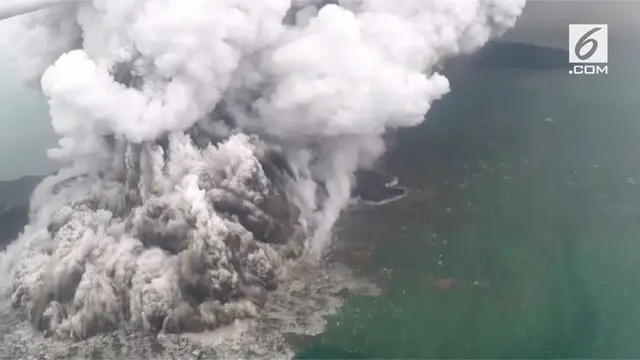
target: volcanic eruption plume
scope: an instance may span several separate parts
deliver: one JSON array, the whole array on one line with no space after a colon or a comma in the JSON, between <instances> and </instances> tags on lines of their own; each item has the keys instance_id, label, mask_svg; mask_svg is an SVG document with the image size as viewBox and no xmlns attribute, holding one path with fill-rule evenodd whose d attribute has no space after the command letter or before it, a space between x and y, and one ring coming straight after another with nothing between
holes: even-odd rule
<instances>
[{"instance_id":1,"label":"volcanic eruption plume","mask_svg":"<svg viewBox=\"0 0 640 360\"><path fill-rule=\"evenodd\" d=\"M58 147L49 151L49 156L64 163L64 168L45 180L34 192L29 223L22 234L0 258L2 278L13 307L43 333L65 339L81 339L117 328L156 332L177 332L213 329L241 318L257 316L268 292L278 286L283 260L322 255L330 238L332 226L350 198L355 170L372 166L386 148L382 136L387 129L419 125L433 102L449 91L448 81L433 68L454 55L472 52L513 25L524 5L524 0L342 0L335 2L307 0L97 0L61 3L18 19L9 38L24 80L37 83L48 100L53 128L61 137Z\"/></svg>"}]
</instances>

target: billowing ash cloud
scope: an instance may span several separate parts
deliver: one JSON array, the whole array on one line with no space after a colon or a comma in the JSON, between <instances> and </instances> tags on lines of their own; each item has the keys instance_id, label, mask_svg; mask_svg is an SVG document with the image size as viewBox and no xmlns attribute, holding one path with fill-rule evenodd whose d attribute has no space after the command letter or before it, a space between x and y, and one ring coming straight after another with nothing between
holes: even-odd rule
<instances>
[{"instance_id":1,"label":"billowing ash cloud","mask_svg":"<svg viewBox=\"0 0 640 360\"><path fill-rule=\"evenodd\" d=\"M40 330L62 338L82 339L115 328L173 332L209 330L239 318L256 316L267 292L278 285L282 259L323 254L332 226L349 199L355 170L372 165L385 149L381 136L387 129L419 125L434 100L449 92L448 80L433 69L449 57L473 51L514 24L525 0L345 0L334 2L303 0L95 0L65 3L27 15L10 35L20 70L27 81L39 81L50 106L53 127L62 139L49 155L69 166L44 181L33 196L31 222L0 261L8 277L12 304Z\"/></svg>"}]
</instances>

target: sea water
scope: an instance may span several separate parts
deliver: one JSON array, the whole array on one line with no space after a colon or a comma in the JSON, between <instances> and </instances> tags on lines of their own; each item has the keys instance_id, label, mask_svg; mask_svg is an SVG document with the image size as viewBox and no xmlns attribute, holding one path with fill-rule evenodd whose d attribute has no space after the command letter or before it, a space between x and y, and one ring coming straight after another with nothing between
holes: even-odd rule
<instances>
[{"instance_id":1,"label":"sea water","mask_svg":"<svg viewBox=\"0 0 640 360\"><path fill-rule=\"evenodd\" d=\"M340 224L336 257L376 281L383 289L379 298L351 298L339 314L331 317L328 329L298 352L302 358L640 358L640 342L636 341L640 328L640 143L640 78L633 69L634 57L629 56L609 65L609 75L573 77L564 70L542 72L538 71L470 69L451 76L452 92L434 106L423 125L399 133L386 159L385 171L400 178L399 184L409 189L406 198L379 207L359 207L348 212Z\"/></svg>"}]
</instances>

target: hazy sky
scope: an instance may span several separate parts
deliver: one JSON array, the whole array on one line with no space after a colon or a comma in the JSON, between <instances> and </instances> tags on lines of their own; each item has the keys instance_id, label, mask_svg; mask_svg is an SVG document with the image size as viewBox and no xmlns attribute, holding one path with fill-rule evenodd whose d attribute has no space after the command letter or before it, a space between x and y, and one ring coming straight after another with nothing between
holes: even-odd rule
<instances>
[{"instance_id":1,"label":"hazy sky","mask_svg":"<svg viewBox=\"0 0 640 360\"><path fill-rule=\"evenodd\" d=\"M27 174L47 173L53 169L55 164L48 160L45 153L57 140L49 122L45 101L34 91L24 88L19 82L8 65L7 57L0 48L0 124L0 180L15 178ZM640 53L640 24L637 20L637 16L640 12L640 1L588 1L529 0L524 12L515 28L508 32L505 37L507 39L566 48L568 40L568 23L605 23L609 25L610 40L610 50L628 50L633 53Z\"/></svg>"},{"instance_id":2,"label":"hazy sky","mask_svg":"<svg viewBox=\"0 0 640 360\"><path fill-rule=\"evenodd\" d=\"M0 180L6 180L29 174L41 174L50 172L54 169L55 164L46 157L45 151L54 145L57 140L51 127L46 104L44 98L38 92L23 87L11 69L8 57L0 51L0 102Z\"/></svg>"}]
</instances>

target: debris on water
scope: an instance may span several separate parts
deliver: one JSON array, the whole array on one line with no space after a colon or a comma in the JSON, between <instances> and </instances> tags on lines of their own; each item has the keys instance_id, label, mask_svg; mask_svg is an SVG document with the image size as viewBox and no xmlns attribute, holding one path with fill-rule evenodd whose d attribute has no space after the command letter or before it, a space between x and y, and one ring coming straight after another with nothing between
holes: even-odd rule
<instances>
[{"instance_id":1,"label":"debris on water","mask_svg":"<svg viewBox=\"0 0 640 360\"><path fill-rule=\"evenodd\" d=\"M358 257L367 257L371 256L371 252L372 251L363 249L361 250L354 250L349 253L352 255Z\"/></svg>"},{"instance_id":2,"label":"debris on water","mask_svg":"<svg viewBox=\"0 0 640 360\"><path fill-rule=\"evenodd\" d=\"M545 118L545 121L548 122L552 122L556 121L556 120L550 117Z\"/></svg>"},{"instance_id":3,"label":"debris on water","mask_svg":"<svg viewBox=\"0 0 640 360\"><path fill-rule=\"evenodd\" d=\"M478 287L485 288L490 285L490 282L488 281L481 281L477 280L473 282L472 286L474 287Z\"/></svg>"},{"instance_id":4,"label":"debris on water","mask_svg":"<svg viewBox=\"0 0 640 360\"><path fill-rule=\"evenodd\" d=\"M635 179L631 178L627 178L627 182L630 184L634 185L636 184Z\"/></svg>"},{"instance_id":5,"label":"debris on water","mask_svg":"<svg viewBox=\"0 0 640 360\"><path fill-rule=\"evenodd\" d=\"M455 279L450 277L445 277L447 278L442 278L438 279L436 284L440 289L446 291L452 291L456 281Z\"/></svg>"},{"instance_id":6,"label":"debris on water","mask_svg":"<svg viewBox=\"0 0 640 360\"><path fill-rule=\"evenodd\" d=\"M388 268L385 268L381 269L380 273L381 273L387 276L391 276L391 275L393 272L393 270Z\"/></svg>"}]
</instances>

